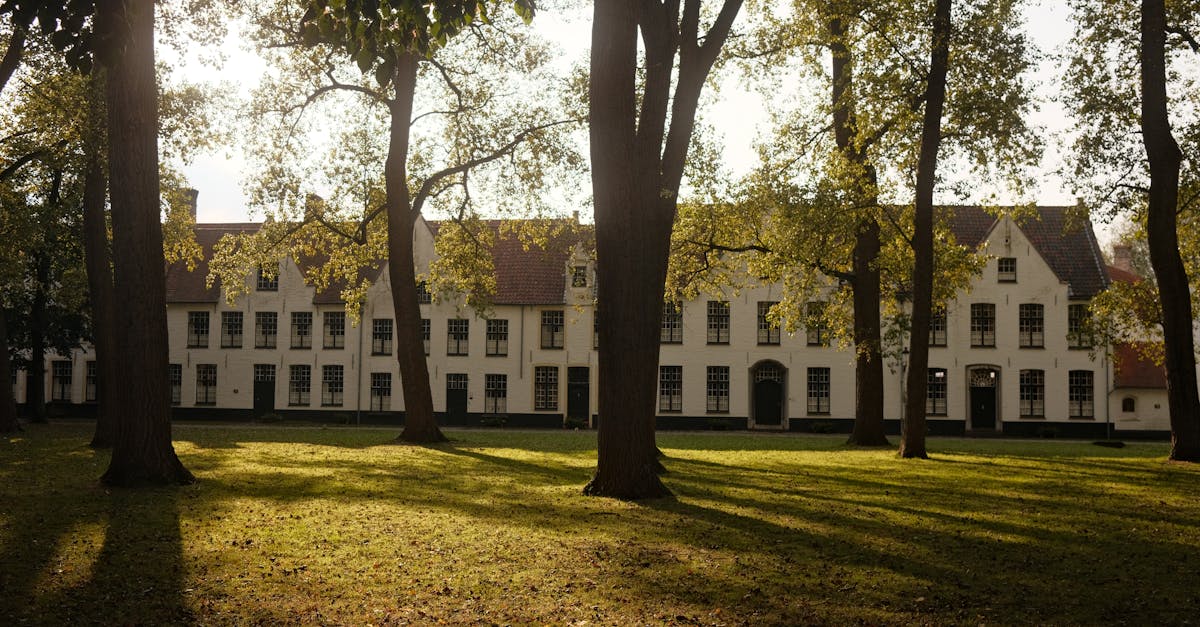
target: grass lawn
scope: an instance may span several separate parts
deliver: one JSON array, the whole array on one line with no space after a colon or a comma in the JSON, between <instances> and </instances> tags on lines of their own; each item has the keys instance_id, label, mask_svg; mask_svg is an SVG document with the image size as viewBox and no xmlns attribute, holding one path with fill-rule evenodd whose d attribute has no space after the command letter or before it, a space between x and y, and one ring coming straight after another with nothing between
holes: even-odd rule
<instances>
[{"instance_id":1,"label":"grass lawn","mask_svg":"<svg viewBox=\"0 0 1200 627\"><path fill-rule=\"evenodd\" d=\"M108 456L88 450L89 425L56 423L0 440L0 624L118 623L491 624L1183 624L1200 619L1200 469L1165 462L1165 444L1135 444L1119 450L1069 442L933 439L931 461L900 461L891 450L845 450L841 438L738 434L660 434L674 498L635 504L580 496L596 459L594 432L452 431L450 444L430 447L389 445L395 430L175 426L177 452L200 481L194 486L134 491L105 489L97 483Z\"/></svg>"}]
</instances>

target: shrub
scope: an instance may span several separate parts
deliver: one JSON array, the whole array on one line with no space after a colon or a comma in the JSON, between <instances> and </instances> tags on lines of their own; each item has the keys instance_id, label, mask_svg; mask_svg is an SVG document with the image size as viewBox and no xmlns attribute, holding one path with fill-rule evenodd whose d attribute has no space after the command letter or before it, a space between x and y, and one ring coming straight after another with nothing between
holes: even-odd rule
<instances>
[{"instance_id":1,"label":"shrub","mask_svg":"<svg viewBox=\"0 0 1200 627\"><path fill-rule=\"evenodd\" d=\"M257 422L264 423L277 423L282 421L283 419L281 415L277 413L272 412L268 412L261 415L257 417Z\"/></svg>"},{"instance_id":2,"label":"shrub","mask_svg":"<svg viewBox=\"0 0 1200 627\"><path fill-rule=\"evenodd\" d=\"M582 429L589 429L588 421L586 419L574 417L567 417L564 421L564 428L577 430Z\"/></svg>"},{"instance_id":3,"label":"shrub","mask_svg":"<svg viewBox=\"0 0 1200 627\"><path fill-rule=\"evenodd\" d=\"M810 429L812 433L823 434L831 434L836 432L836 427L833 422L821 421L810 423Z\"/></svg>"},{"instance_id":4,"label":"shrub","mask_svg":"<svg viewBox=\"0 0 1200 627\"><path fill-rule=\"evenodd\" d=\"M502 416L486 416L480 419L480 425L484 427L504 427L507 419Z\"/></svg>"}]
</instances>

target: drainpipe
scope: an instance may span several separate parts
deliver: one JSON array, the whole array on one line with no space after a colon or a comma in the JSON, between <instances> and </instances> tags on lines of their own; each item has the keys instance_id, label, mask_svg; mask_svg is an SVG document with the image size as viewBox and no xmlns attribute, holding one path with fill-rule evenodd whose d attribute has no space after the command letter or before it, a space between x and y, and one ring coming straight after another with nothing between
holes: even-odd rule
<instances>
[{"instance_id":1,"label":"drainpipe","mask_svg":"<svg viewBox=\"0 0 1200 627\"><path fill-rule=\"evenodd\" d=\"M1105 401L1106 435L1106 439L1112 439L1111 406L1111 399L1112 393L1116 389L1109 387L1113 384L1110 373L1110 367L1111 359L1106 354L1105 359L1105 382L1106 396Z\"/></svg>"}]
</instances>

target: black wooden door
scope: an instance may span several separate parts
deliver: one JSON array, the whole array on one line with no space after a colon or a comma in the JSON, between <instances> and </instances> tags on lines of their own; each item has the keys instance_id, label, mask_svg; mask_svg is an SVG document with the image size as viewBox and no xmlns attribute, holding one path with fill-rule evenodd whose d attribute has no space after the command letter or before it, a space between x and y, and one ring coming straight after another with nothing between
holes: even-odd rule
<instances>
[{"instance_id":1,"label":"black wooden door","mask_svg":"<svg viewBox=\"0 0 1200 627\"><path fill-rule=\"evenodd\" d=\"M273 379L269 380L256 380L254 381L253 412L256 417L266 414L274 412L275 408L275 382Z\"/></svg>"},{"instance_id":2,"label":"black wooden door","mask_svg":"<svg viewBox=\"0 0 1200 627\"><path fill-rule=\"evenodd\" d=\"M590 414L590 375L588 367L569 367L568 372L568 380L567 417L587 421Z\"/></svg>"},{"instance_id":3,"label":"black wooden door","mask_svg":"<svg viewBox=\"0 0 1200 627\"><path fill-rule=\"evenodd\" d=\"M970 391L971 413L971 429L996 429L996 387L991 387L972 387Z\"/></svg>"},{"instance_id":4,"label":"black wooden door","mask_svg":"<svg viewBox=\"0 0 1200 627\"><path fill-rule=\"evenodd\" d=\"M467 420L468 390L468 380L466 374L448 374L446 388L446 419L448 425L465 425Z\"/></svg>"},{"instance_id":5,"label":"black wooden door","mask_svg":"<svg viewBox=\"0 0 1200 627\"><path fill-rule=\"evenodd\" d=\"M781 424L782 416L782 386L779 380L763 379L755 382L754 405L754 421L757 426L777 426Z\"/></svg>"}]
</instances>

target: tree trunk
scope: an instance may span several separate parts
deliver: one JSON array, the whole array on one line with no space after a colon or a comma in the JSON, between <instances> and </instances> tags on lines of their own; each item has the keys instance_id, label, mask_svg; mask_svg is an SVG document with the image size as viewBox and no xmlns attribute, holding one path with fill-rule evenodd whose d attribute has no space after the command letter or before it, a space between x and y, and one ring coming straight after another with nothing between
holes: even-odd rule
<instances>
[{"instance_id":1,"label":"tree trunk","mask_svg":"<svg viewBox=\"0 0 1200 627\"><path fill-rule=\"evenodd\" d=\"M390 104L390 124L389 147L385 168L388 222L388 264L397 333L396 353L400 371L405 409L405 426L398 439L409 442L426 443L446 441L439 428L434 414L427 361L423 347L423 338L415 272L413 241L414 227L418 215L414 212L407 177L407 164L411 119L419 59L414 55L405 55L398 63L393 78L397 98Z\"/></svg>"},{"instance_id":2,"label":"tree trunk","mask_svg":"<svg viewBox=\"0 0 1200 627\"><path fill-rule=\"evenodd\" d=\"M880 275L877 263L881 248L879 223L873 218L862 220L858 229L854 251L854 337L856 356L855 378L856 384L856 409L853 431L847 443L862 446L885 446L889 444L885 431L883 407L883 371L880 304L881 300Z\"/></svg>"},{"instance_id":3,"label":"tree trunk","mask_svg":"<svg viewBox=\"0 0 1200 627\"><path fill-rule=\"evenodd\" d=\"M589 127L596 226L598 303L600 308L598 425L598 458L596 474L584 489L584 494L629 499L662 497L670 494L657 475L653 427L665 259L661 207L662 201L647 203L643 189L658 181L659 164L636 164L636 129L635 74L637 63L638 2L628 0L594 3L591 58ZM657 53L658 49L648 50L648 57ZM669 239L670 221L666 222L666 232Z\"/></svg>"},{"instance_id":4,"label":"tree trunk","mask_svg":"<svg viewBox=\"0 0 1200 627\"><path fill-rule=\"evenodd\" d=\"M46 338L47 302L46 287L49 281L49 260L44 251L35 252L31 261L34 267L34 293L28 321L30 338L30 356L27 374L26 409L32 422L37 423L46 423L48 418L46 400Z\"/></svg>"},{"instance_id":5,"label":"tree trunk","mask_svg":"<svg viewBox=\"0 0 1200 627\"><path fill-rule=\"evenodd\" d=\"M118 0L97 5L96 26L107 45L101 61L105 64L109 155L119 157L108 159L112 196L114 282L116 302L121 302L124 318L116 333L117 345L130 376L124 377L118 393L120 411L115 426L112 459L102 481L109 485L189 483L195 479L178 458L171 443L170 405L164 259L159 203L157 96L154 49L154 3L132 0Z\"/></svg>"},{"instance_id":6,"label":"tree trunk","mask_svg":"<svg viewBox=\"0 0 1200 627\"><path fill-rule=\"evenodd\" d=\"M22 60L27 36L26 25L12 24L12 31L3 56L0 60L0 93L2 93L7 83L20 65Z\"/></svg>"},{"instance_id":7,"label":"tree trunk","mask_svg":"<svg viewBox=\"0 0 1200 627\"><path fill-rule=\"evenodd\" d=\"M103 153L104 98L102 72L97 68L90 76L88 135L84 145L87 156L87 168L85 173L83 207L83 239L91 310L93 346L96 357L97 408L95 433L90 444L91 448L111 448L113 444L114 415L117 408L115 382L120 379L114 351L115 320L113 287L105 209L107 182Z\"/></svg>"},{"instance_id":8,"label":"tree trunk","mask_svg":"<svg viewBox=\"0 0 1200 627\"><path fill-rule=\"evenodd\" d=\"M1172 436L1170 460L1200 462L1200 397L1197 387L1189 281L1179 253L1176 216L1182 155L1170 127L1166 81L1165 44L1166 19L1163 0L1143 0L1141 10L1141 41L1142 133L1148 159L1151 180L1147 214L1147 230L1150 258L1157 279L1162 309L1169 407Z\"/></svg>"},{"instance_id":9,"label":"tree trunk","mask_svg":"<svg viewBox=\"0 0 1200 627\"><path fill-rule=\"evenodd\" d=\"M951 0L937 0L933 25L931 63L927 83L920 152L917 170L913 245L914 265L912 277L913 305L910 338L909 367L907 375L907 394L899 453L902 458L927 458L926 441L926 404L928 377L929 332L932 310L934 252L933 245L933 198L941 137L940 130L945 98L949 40L951 31Z\"/></svg>"},{"instance_id":10,"label":"tree trunk","mask_svg":"<svg viewBox=\"0 0 1200 627\"><path fill-rule=\"evenodd\" d=\"M853 430L847 443L862 446L884 446L888 444L885 432L883 394L883 368L880 313L880 274L877 264L881 248L879 223L868 213L859 220L856 230L853 256L854 324L854 338L856 354L856 409ZM828 22L831 44L832 117L836 145L843 158L856 170L853 184L862 200L863 212L875 212L878 205L876 176L859 133L854 92L854 70L851 50L845 43L846 29L840 17L833 17Z\"/></svg>"},{"instance_id":11,"label":"tree trunk","mask_svg":"<svg viewBox=\"0 0 1200 627\"><path fill-rule=\"evenodd\" d=\"M7 317L4 308L0 305L0 433L9 433L22 430L18 419L12 381L12 366L9 351L7 331Z\"/></svg>"}]
</instances>

